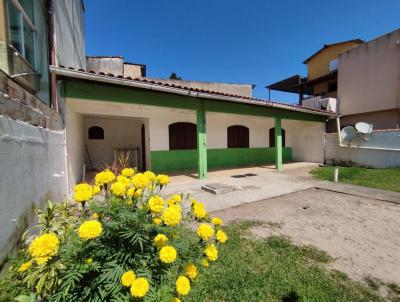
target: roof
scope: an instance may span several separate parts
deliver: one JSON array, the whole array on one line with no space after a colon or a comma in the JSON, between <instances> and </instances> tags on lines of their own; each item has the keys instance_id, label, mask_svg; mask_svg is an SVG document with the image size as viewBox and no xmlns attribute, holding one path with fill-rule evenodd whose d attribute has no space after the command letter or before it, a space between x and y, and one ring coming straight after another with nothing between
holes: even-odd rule
<instances>
[{"instance_id":1,"label":"roof","mask_svg":"<svg viewBox=\"0 0 400 302\"><path fill-rule=\"evenodd\" d=\"M330 111L304 107L299 105L295 105L283 103L262 99L242 96L194 88L186 87L184 86L160 82L141 77L142 78L123 77L122 75L106 74L102 72L96 73L93 71L87 71L83 69L76 69L72 67L68 67L62 66L50 66L50 72L57 75L75 79L95 81L100 82L123 86L127 86L164 92L185 95L192 97L199 97L209 99L243 103L252 105L272 107L282 109L307 113L326 116L336 116L336 114Z\"/></svg>"},{"instance_id":2,"label":"roof","mask_svg":"<svg viewBox=\"0 0 400 302\"><path fill-rule=\"evenodd\" d=\"M298 93L300 92L299 85L307 81L307 77L305 77L297 74L287 78L266 86L266 88L277 91L280 91L294 93Z\"/></svg>"},{"instance_id":3,"label":"roof","mask_svg":"<svg viewBox=\"0 0 400 302\"><path fill-rule=\"evenodd\" d=\"M306 64L313 58L320 53L326 49L330 47L342 44L349 43L356 43L360 44L364 43L364 41L360 39L350 39L352 40L348 40L340 42L329 44L324 44L324 46L316 52L306 59L305 60L303 63Z\"/></svg>"}]
</instances>

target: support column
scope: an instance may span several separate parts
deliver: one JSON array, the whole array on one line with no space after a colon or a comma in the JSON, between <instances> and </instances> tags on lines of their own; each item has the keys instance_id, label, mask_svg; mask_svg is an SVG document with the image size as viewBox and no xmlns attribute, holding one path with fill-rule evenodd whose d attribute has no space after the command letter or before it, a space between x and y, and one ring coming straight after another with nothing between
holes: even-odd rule
<instances>
[{"instance_id":1,"label":"support column","mask_svg":"<svg viewBox=\"0 0 400 302\"><path fill-rule=\"evenodd\" d=\"M276 117L278 118L275 118L275 165L277 170L279 171L283 170L283 166L282 141L281 119L281 118Z\"/></svg>"},{"instance_id":2,"label":"support column","mask_svg":"<svg viewBox=\"0 0 400 302\"><path fill-rule=\"evenodd\" d=\"M204 104L202 101L201 108L197 109L197 140L198 162L198 178L201 179L206 179L207 177L207 155L206 132L206 113L204 109Z\"/></svg>"}]
</instances>

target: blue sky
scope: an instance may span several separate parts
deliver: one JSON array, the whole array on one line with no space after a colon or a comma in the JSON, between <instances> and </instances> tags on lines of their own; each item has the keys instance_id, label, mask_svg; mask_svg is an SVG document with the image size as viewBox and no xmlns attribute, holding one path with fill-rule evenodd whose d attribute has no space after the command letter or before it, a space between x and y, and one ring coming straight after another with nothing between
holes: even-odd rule
<instances>
[{"instance_id":1,"label":"blue sky","mask_svg":"<svg viewBox=\"0 0 400 302\"><path fill-rule=\"evenodd\" d=\"M327 43L356 38L360 38L367 41L385 33L400 28L400 0L340 0L336 1L320 0L277 0L273 1L261 0L156 0L152 1L126 0L84 0L85 6L86 55L123 55L126 61L146 64L148 77L168 77L172 70L187 80L212 81L255 84L254 97L268 98L266 85L297 73L306 75L306 69L303 60ZM297 95L272 92L271 98L278 101L297 102Z\"/></svg>"}]
</instances>

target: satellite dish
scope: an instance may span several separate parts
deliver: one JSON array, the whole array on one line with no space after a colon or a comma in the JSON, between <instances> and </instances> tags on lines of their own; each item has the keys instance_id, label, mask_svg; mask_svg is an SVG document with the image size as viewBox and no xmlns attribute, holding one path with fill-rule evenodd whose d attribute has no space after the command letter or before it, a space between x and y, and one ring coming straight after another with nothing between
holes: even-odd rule
<instances>
[{"instance_id":1,"label":"satellite dish","mask_svg":"<svg viewBox=\"0 0 400 302\"><path fill-rule=\"evenodd\" d=\"M357 132L355 128L351 126L347 126L343 128L340 133L342 140L350 141L356 136Z\"/></svg>"},{"instance_id":2,"label":"satellite dish","mask_svg":"<svg viewBox=\"0 0 400 302\"><path fill-rule=\"evenodd\" d=\"M357 132L364 134L368 134L372 132L372 125L364 122L359 122L355 125L355 130L356 128Z\"/></svg>"}]
</instances>

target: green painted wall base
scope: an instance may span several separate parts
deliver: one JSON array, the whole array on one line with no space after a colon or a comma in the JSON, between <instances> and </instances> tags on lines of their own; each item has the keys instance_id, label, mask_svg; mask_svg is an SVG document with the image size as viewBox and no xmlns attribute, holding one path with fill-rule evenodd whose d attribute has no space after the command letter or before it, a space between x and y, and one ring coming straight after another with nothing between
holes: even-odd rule
<instances>
[{"instance_id":1,"label":"green painted wall base","mask_svg":"<svg viewBox=\"0 0 400 302\"><path fill-rule=\"evenodd\" d=\"M271 163L275 163L275 148L231 148L227 149L207 149L207 160L209 169L216 168L235 167ZM198 160L197 149L193 150L183 150L161 151L151 151L151 158L152 170L158 173L164 173L180 171L184 171L197 170L197 164ZM283 147L283 162L292 160L292 147Z\"/></svg>"}]
</instances>

